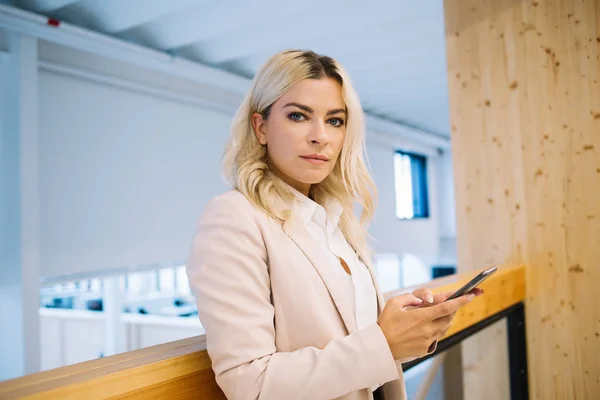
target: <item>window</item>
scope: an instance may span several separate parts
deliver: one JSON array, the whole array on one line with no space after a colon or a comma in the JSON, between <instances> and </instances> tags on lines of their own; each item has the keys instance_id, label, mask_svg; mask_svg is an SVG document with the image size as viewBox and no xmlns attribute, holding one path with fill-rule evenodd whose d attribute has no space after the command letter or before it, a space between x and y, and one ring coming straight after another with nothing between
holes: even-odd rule
<instances>
[{"instance_id":1,"label":"window","mask_svg":"<svg viewBox=\"0 0 600 400\"><path fill-rule=\"evenodd\" d=\"M411 153L397 151L394 155L394 167L395 183L396 205L396 216L401 219L429 218L429 205L428 201L426 157Z\"/></svg>"},{"instance_id":2,"label":"window","mask_svg":"<svg viewBox=\"0 0 600 400\"><path fill-rule=\"evenodd\" d=\"M171 268L165 268L158 271L159 275L158 281L159 285L159 290L165 292L173 292L175 289L175 279L176 277L174 268L170 267Z\"/></svg>"},{"instance_id":3,"label":"window","mask_svg":"<svg viewBox=\"0 0 600 400\"><path fill-rule=\"evenodd\" d=\"M190 294L191 290L189 284L186 269L186 265L177 267L176 268L176 289L178 293L185 294Z\"/></svg>"},{"instance_id":4,"label":"window","mask_svg":"<svg viewBox=\"0 0 600 400\"><path fill-rule=\"evenodd\" d=\"M128 274L127 283L127 289L130 294L144 294L149 292L153 292L157 291L158 287L157 271L146 271L142 272L136 272Z\"/></svg>"}]
</instances>

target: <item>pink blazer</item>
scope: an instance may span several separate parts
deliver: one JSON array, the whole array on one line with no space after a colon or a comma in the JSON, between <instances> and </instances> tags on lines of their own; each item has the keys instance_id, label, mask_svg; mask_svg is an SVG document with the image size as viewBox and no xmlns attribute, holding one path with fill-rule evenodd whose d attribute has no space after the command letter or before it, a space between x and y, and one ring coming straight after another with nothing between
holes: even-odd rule
<instances>
[{"instance_id":1,"label":"pink blazer","mask_svg":"<svg viewBox=\"0 0 600 400\"><path fill-rule=\"evenodd\" d=\"M200 319L206 331L206 344L218 385L229 399L306 400L329 399L360 400L372 399L372 393L366 388L382 383L385 400L407 398L400 361L394 360L383 333L377 323L358 331L355 319L352 299L317 243L306 233L300 217L292 217L285 223L276 221L254 206L239 191L230 191L210 201L199 221L187 265L187 272L192 290L196 297ZM364 254L358 254L371 271L378 298L378 314L382 310L384 302L370 259Z\"/></svg>"}]
</instances>

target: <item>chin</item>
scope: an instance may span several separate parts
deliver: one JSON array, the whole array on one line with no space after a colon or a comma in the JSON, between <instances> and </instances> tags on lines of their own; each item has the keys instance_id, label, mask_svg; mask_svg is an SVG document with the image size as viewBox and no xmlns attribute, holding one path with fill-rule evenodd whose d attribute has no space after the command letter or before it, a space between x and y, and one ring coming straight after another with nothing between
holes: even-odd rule
<instances>
[{"instance_id":1,"label":"chin","mask_svg":"<svg viewBox=\"0 0 600 400\"><path fill-rule=\"evenodd\" d=\"M312 184L310 185L318 184L325 180L329 174L318 173L314 173L312 174L305 174L297 179L299 181L306 184Z\"/></svg>"}]
</instances>

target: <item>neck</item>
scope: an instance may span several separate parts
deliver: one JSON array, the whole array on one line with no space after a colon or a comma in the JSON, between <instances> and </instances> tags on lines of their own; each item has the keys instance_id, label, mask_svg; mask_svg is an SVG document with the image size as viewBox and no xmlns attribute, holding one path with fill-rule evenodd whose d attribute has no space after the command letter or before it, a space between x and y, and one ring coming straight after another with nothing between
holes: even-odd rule
<instances>
[{"instance_id":1,"label":"neck","mask_svg":"<svg viewBox=\"0 0 600 400\"><path fill-rule=\"evenodd\" d=\"M272 164L271 165L271 169L276 176L278 177L290 186L307 197L309 197L310 190L312 185L306 183L300 182L288 176L283 173Z\"/></svg>"}]
</instances>

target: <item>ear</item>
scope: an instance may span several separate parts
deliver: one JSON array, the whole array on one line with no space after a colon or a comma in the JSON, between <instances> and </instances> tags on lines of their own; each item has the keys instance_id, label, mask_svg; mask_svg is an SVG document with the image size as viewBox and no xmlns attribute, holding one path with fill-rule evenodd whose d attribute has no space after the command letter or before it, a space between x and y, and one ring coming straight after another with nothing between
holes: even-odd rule
<instances>
[{"instance_id":1,"label":"ear","mask_svg":"<svg viewBox=\"0 0 600 400\"><path fill-rule=\"evenodd\" d=\"M251 121L254 132L257 137L260 144L265 145L267 144L266 125L266 121L261 113L253 113L251 117Z\"/></svg>"}]
</instances>

